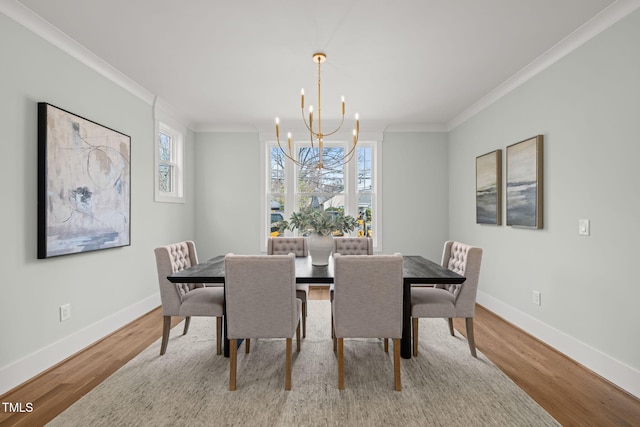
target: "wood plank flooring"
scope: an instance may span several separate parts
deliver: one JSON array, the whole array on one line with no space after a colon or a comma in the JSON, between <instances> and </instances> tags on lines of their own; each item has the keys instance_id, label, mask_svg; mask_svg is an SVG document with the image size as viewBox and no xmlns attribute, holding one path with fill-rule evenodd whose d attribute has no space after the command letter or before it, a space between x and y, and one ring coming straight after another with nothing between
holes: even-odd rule
<instances>
[{"instance_id":1,"label":"wood plank flooring","mask_svg":"<svg viewBox=\"0 0 640 427\"><path fill-rule=\"evenodd\" d=\"M484 354L564 426L636 426L640 424L640 400L628 394L480 306L477 307L475 321L475 336L477 347ZM0 405L0 426L41 426L63 411L160 337L162 332L162 316L159 307L100 341L0 397L1 402L22 403L23 409L28 401L33 405L33 412L9 413ZM324 287L311 287L309 299L328 299L328 289ZM454 321L457 331L464 332L464 322Z\"/></svg>"}]
</instances>

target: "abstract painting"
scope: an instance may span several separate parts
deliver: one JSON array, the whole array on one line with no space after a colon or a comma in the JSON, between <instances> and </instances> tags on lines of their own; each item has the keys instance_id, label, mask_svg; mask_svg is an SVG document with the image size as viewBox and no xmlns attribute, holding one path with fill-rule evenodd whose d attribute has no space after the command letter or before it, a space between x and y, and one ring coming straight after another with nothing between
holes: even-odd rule
<instances>
[{"instance_id":1,"label":"abstract painting","mask_svg":"<svg viewBox=\"0 0 640 427\"><path fill-rule=\"evenodd\" d=\"M131 137L46 103L38 103L38 259L130 245L130 167Z\"/></svg>"},{"instance_id":2,"label":"abstract painting","mask_svg":"<svg viewBox=\"0 0 640 427\"><path fill-rule=\"evenodd\" d=\"M507 193L506 197L507 219L507 225L511 226L541 229L543 225L542 217L543 163L543 135L538 136L525 140L507 147Z\"/></svg>"},{"instance_id":3,"label":"abstract painting","mask_svg":"<svg viewBox=\"0 0 640 427\"><path fill-rule=\"evenodd\" d=\"M500 225L502 222L502 150L496 150L476 158L476 223L481 224L489 224Z\"/></svg>"}]
</instances>

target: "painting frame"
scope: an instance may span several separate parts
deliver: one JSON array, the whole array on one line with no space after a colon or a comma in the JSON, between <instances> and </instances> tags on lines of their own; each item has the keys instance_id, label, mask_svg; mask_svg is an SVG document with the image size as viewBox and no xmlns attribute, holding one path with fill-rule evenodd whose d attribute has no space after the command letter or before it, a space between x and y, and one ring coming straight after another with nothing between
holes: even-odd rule
<instances>
[{"instance_id":1,"label":"painting frame","mask_svg":"<svg viewBox=\"0 0 640 427\"><path fill-rule=\"evenodd\" d=\"M476 224L502 225L502 150L498 149L476 157Z\"/></svg>"},{"instance_id":2,"label":"painting frame","mask_svg":"<svg viewBox=\"0 0 640 427\"><path fill-rule=\"evenodd\" d=\"M125 134L45 102L38 102L38 197L37 258L41 259L131 245L131 137Z\"/></svg>"},{"instance_id":3,"label":"painting frame","mask_svg":"<svg viewBox=\"0 0 640 427\"><path fill-rule=\"evenodd\" d=\"M506 195L507 226L536 229L543 229L543 135L538 135L508 146L506 156L507 186Z\"/></svg>"}]
</instances>

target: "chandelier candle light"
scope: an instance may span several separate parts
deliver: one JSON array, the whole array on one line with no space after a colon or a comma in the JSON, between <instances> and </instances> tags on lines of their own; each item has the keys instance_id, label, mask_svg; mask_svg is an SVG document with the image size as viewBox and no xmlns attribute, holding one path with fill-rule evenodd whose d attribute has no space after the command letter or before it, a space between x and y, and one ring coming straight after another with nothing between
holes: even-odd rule
<instances>
[{"instance_id":1,"label":"chandelier candle light","mask_svg":"<svg viewBox=\"0 0 640 427\"><path fill-rule=\"evenodd\" d=\"M341 121L338 127L333 131L329 133L323 133L322 127L321 88L321 63L326 62L326 55L323 53L313 53L313 61L318 64L318 82L317 113L317 127L314 131L314 114L313 105L309 105L309 118L307 123L304 110L305 104L304 88L301 91L301 102L302 118L308 131L312 148L318 147L319 156L319 160L316 166L319 169L324 168L323 159L324 138L338 132L344 124L345 106L344 96L341 100ZM283 154L300 167L305 163L298 160L293 152L292 137L290 131L287 135L287 139L288 151L283 148L280 141L280 133L279 118L276 117L275 121L276 125L276 136L278 145ZM358 141L359 133L359 118L357 113L355 116L355 128L353 131L352 146L346 154L335 162L342 164L347 163L353 156Z\"/></svg>"}]
</instances>

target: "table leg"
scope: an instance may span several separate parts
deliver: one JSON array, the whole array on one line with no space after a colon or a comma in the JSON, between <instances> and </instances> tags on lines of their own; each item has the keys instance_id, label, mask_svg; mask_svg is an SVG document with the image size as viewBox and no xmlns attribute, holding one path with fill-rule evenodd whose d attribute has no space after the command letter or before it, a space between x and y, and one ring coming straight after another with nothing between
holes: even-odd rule
<instances>
[{"instance_id":1,"label":"table leg","mask_svg":"<svg viewBox=\"0 0 640 427\"><path fill-rule=\"evenodd\" d=\"M411 339L411 283L403 280L403 314L402 327L401 352L401 358L410 359L412 354Z\"/></svg>"}]
</instances>

